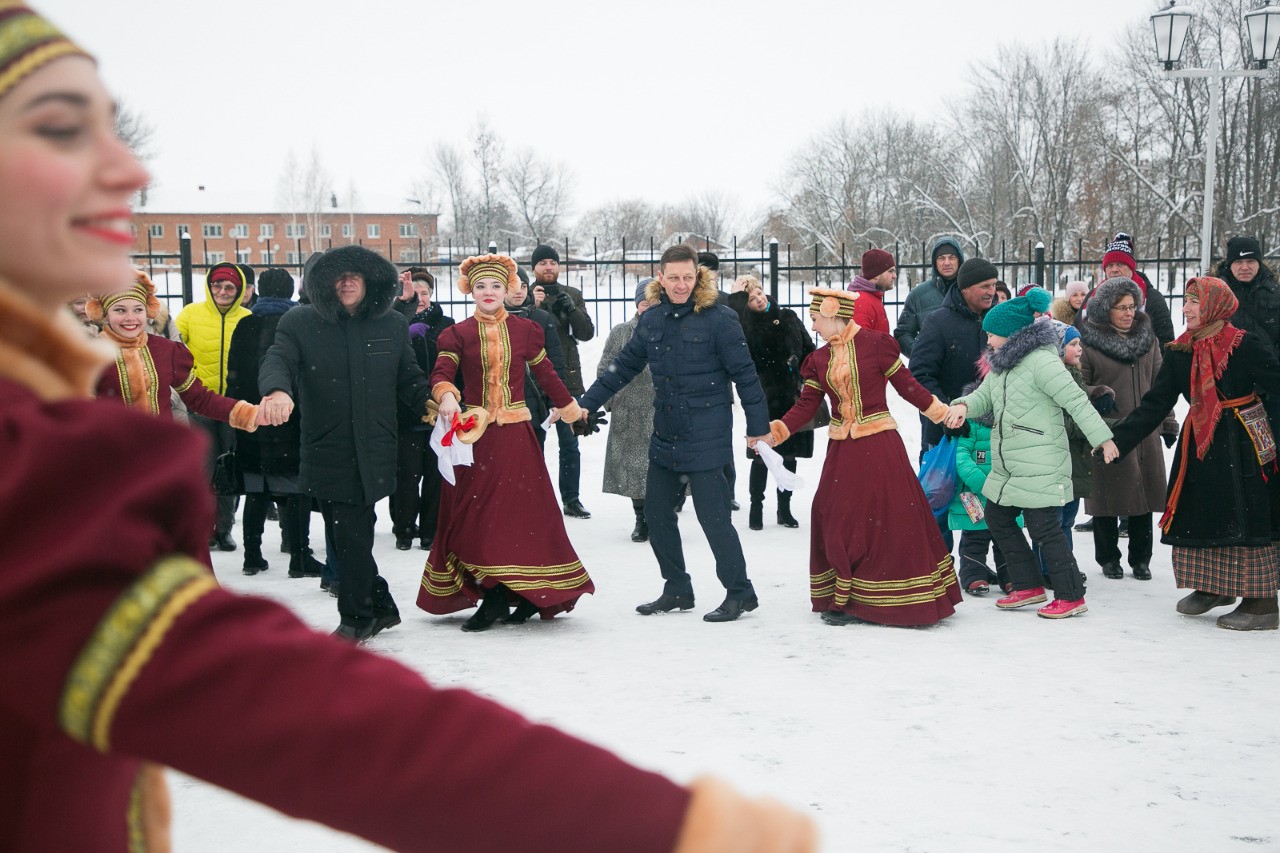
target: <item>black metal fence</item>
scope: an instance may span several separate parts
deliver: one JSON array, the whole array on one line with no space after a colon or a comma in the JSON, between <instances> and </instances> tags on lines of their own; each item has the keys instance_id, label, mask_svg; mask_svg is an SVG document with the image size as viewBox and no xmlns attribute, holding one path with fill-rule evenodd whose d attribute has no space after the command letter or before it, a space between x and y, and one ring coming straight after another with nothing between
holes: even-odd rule
<instances>
[{"instance_id":1,"label":"black metal fence","mask_svg":"<svg viewBox=\"0 0 1280 853\"><path fill-rule=\"evenodd\" d=\"M843 246L832 258L815 246L802 249L761 238L745 246L735 238L726 245L702 239L701 247L718 253L720 289L728 291L739 276L754 275L779 305L801 310L808 305L808 289L816 286L844 288L860 270L861 249ZM560 282L581 289L597 329L605 331L634 314L634 292L641 278L655 276L664 245L651 238L645 245L602 250L595 240L588 246L564 241ZM988 257L1012 291L1028 283L1040 284L1056 294L1071 280L1097 281L1101 260L1085 257L1083 243L1009 247L1003 240L998 253ZM189 237L178 254L142 253L134 256L134 263L150 273L161 299L175 312L203 291L203 276L213 264L194 262ZM471 299L456 289L457 264L475 248L448 244L422 250L433 257L413 263L399 262L398 267L418 266L431 270L437 279L435 301L457 320L471 314ZM1174 304L1181 299L1184 282L1199 269L1199 258L1189 256L1186 239L1172 247L1157 240L1154 255L1138 258L1138 267ZM894 246L890 250L898 261L898 285L884 297L891 323L895 322L909 290L933 275L929 246ZM301 278L303 263L274 264ZM303 258L301 240L292 257ZM496 253L500 246L491 242L486 250ZM509 244L504 248L509 255L514 247Z\"/></svg>"}]
</instances>

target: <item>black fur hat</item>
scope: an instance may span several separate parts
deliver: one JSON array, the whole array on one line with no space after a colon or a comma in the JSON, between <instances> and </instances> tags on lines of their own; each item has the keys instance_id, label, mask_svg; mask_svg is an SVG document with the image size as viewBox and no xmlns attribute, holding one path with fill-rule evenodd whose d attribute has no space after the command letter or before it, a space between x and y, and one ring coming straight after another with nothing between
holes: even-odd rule
<instances>
[{"instance_id":1,"label":"black fur hat","mask_svg":"<svg viewBox=\"0 0 1280 853\"><path fill-rule=\"evenodd\" d=\"M277 267L273 267L264 271L259 279L258 288L259 293L262 297L292 299L295 287L293 277L287 270Z\"/></svg>"},{"instance_id":2,"label":"black fur hat","mask_svg":"<svg viewBox=\"0 0 1280 853\"><path fill-rule=\"evenodd\" d=\"M356 314L365 317L377 317L387 312L400 288L397 269L392 263L371 250L358 245L349 245L331 249L323 253L305 273L304 289L315 310L327 321L336 322L342 309L335 292L335 285L340 276L349 272L361 273L365 283L366 294Z\"/></svg>"}]
</instances>

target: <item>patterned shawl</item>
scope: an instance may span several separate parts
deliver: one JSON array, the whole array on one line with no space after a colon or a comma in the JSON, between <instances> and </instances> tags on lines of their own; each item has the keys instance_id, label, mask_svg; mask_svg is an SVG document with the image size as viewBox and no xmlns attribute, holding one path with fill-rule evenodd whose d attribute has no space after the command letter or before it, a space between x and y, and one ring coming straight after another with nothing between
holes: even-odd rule
<instances>
[{"instance_id":1,"label":"patterned shawl","mask_svg":"<svg viewBox=\"0 0 1280 853\"><path fill-rule=\"evenodd\" d=\"M1216 383L1226 368L1230 356L1245 333L1227 322L1237 309L1238 301L1226 283L1218 278L1204 276L1191 279L1186 286L1185 297L1198 299L1200 304L1200 326L1184 331L1169 347L1177 350L1190 351L1192 355L1190 396L1191 402L1189 417L1197 458L1204 459L1222 411L1221 399Z\"/></svg>"}]
</instances>

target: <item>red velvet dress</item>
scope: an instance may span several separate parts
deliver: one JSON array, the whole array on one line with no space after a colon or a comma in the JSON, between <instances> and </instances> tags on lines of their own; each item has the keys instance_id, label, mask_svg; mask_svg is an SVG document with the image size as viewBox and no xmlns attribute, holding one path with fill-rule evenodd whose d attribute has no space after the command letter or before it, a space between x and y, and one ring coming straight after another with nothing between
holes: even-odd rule
<instances>
[{"instance_id":1,"label":"red velvet dress","mask_svg":"<svg viewBox=\"0 0 1280 853\"><path fill-rule=\"evenodd\" d=\"M903 626L931 625L952 614L961 597L951 559L887 406L886 386L891 383L900 396L936 421L947 411L902 365L899 347L891 336L850 323L841 337L816 350L802 365L803 390L795 406L774 427L775 436L799 428L813 417L825 393L832 412L828 448L819 486L812 503L810 574L812 611L840 611L871 622Z\"/></svg>"},{"instance_id":2,"label":"red velvet dress","mask_svg":"<svg viewBox=\"0 0 1280 853\"><path fill-rule=\"evenodd\" d=\"M485 590L500 583L537 606L544 620L572 609L580 596L595 589L569 541L541 449L534 435L524 397L525 364L529 366L537 382L571 421L579 409L546 356L542 328L532 321L507 315L504 309L495 321L481 322L474 316L447 329L438 337L439 354L431 377L435 400L446 390L457 391L452 382L460 368L464 381L463 403L489 410L493 420L472 447L475 462L455 469L456 485L442 484L437 534L423 574L417 604L426 612L443 615L474 606Z\"/></svg>"},{"instance_id":3,"label":"red velvet dress","mask_svg":"<svg viewBox=\"0 0 1280 853\"><path fill-rule=\"evenodd\" d=\"M0 581L0 851L135 851L164 832L163 785L150 762L171 766L296 817L319 821L398 851L498 851L517 845L529 850L672 850L691 796L686 788L464 690L434 688L409 668L314 632L278 603L222 591L202 561L214 510L203 472L204 438L185 427L117 405L85 399L101 365L69 318L57 329L0 287Z\"/></svg>"}]
</instances>

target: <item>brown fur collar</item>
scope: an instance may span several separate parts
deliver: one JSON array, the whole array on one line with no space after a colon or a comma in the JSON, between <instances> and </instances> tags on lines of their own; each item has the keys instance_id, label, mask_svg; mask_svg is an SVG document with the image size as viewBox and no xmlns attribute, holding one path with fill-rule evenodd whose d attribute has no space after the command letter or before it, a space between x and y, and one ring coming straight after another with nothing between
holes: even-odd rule
<instances>
[{"instance_id":1,"label":"brown fur collar","mask_svg":"<svg viewBox=\"0 0 1280 853\"><path fill-rule=\"evenodd\" d=\"M47 401L90 397L99 374L115 357L115 349L105 342L87 337L82 325L67 311L58 310L51 316L40 309L21 292L0 280L0 375L28 388L41 399Z\"/></svg>"},{"instance_id":2,"label":"brown fur collar","mask_svg":"<svg viewBox=\"0 0 1280 853\"><path fill-rule=\"evenodd\" d=\"M706 268L699 266L698 271L698 279L691 296L693 300L695 313L718 304L719 291L714 274ZM645 293L646 300L655 301L665 298L665 293L659 281L655 279L647 285Z\"/></svg>"}]
</instances>

